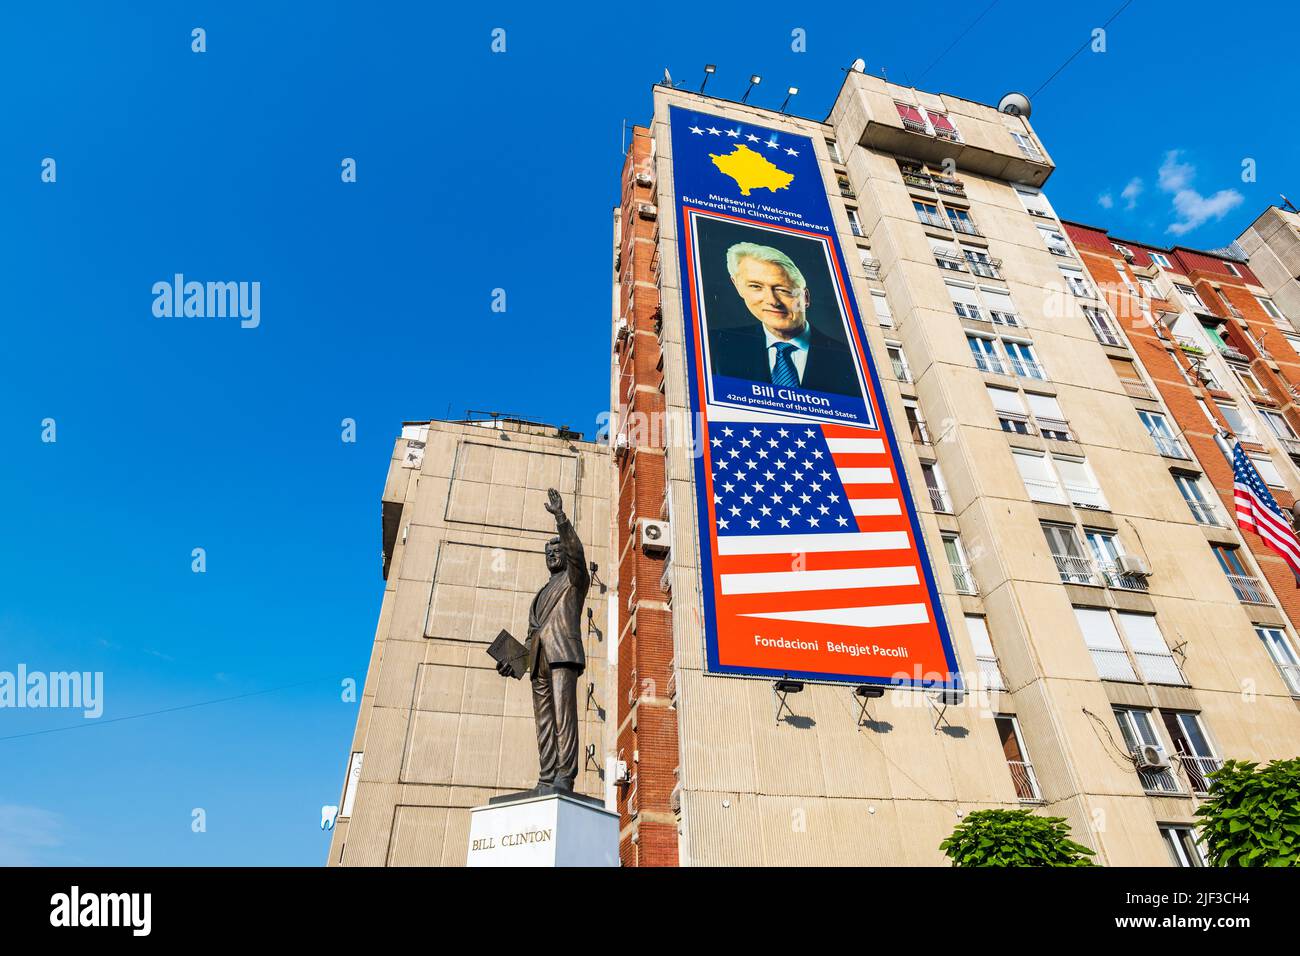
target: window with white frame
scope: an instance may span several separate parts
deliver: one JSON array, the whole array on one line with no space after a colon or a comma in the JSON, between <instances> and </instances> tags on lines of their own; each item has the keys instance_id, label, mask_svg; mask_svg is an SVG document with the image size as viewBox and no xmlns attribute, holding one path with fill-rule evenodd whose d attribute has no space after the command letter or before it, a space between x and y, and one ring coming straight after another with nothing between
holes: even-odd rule
<instances>
[{"instance_id":1,"label":"window with white frame","mask_svg":"<svg viewBox=\"0 0 1300 956\"><path fill-rule=\"evenodd\" d=\"M999 735L1003 751L1018 799L1022 802L1033 803L1041 800L1041 793L1031 761L1024 744L1016 715L998 714L994 716L994 723Z\"/></svg>"},{"instance_id":2,"label":"window with white frame","mask_svg":"<svg viewBox=\"0 0 1300 956\"><path fill-rule=\"evenodd\" d=\"M1040 237L1049 251L1058 256L1070 256L1070 251L1066 237L1060 230L1050 226L1037 225Z\"/></svg>"},{"instance_id":3,"label":"window with white frame","mask_svg":"<svg viewBox=\"0 0 1300 956\"><path fill-rule=\"evenodd\" d=\"M1187 458L1188 456L1181 443L1174 434L1163 414L1146 410L1138 410L1138 415L1156 445L1158 451L1164 456L1178 458Z\"/></svg>"},{"instance_id":4,"label":"window with white frame","mask_svg":"<svg viewBox=\"0 0 1300 956\"><path fill-rule=\"evenodd\" d=\"M1017 186L1015 190L1026 210L1032 215L1042 218L1054 218L1054 215L1044 195L1038 191L1033 191Z\"/></svg>"},{"instance_id":5,"label":"window with white frame","mask_svg":"<svg viewBox=\"0 0 1300 956\"><path fill-rule=\"evenodd\" d=\"M943 535L943 541L946 557L948 558L953 577L955 589L958 593L972 595L979 593L963 547L958 535Z\"/></svg>"},{"instance_id":6,"label":"window with white frame","mask_svg":"<svg viewBox=\"0 0 1300 956\"><path fill-rule=\"evenodd\" d=\"M1063 278L1067 290L1077 297L1092 297L1092 287L1085 278L1082 269L1069 268L1062 266L1059 270Z\"/></svg>"},{"instance_id":7,"label":"window with white frame","mask_svg":"<svg viewBox=\"0 0 1300 956\"><path fill-rule=\"evenodd\" d=\"M895 379L903 383L910 383L914 380L904 352L900 343L887 342L885 348L890 359Z\"/></svg>"},{"instance_id":8,"label":"window with white frame","mask_svg":"<svg viewBox=\"0 0 1300 956\"><path fill-rule=\"evenodd\" d=\"M1110 611L1102 608L1074 607L1074 613L1088 650L1101 679L1132 683L1138 683L1138 679L1113 620Z\"/></svg>"},{"instance_id":9,"label":"window with white frame","mask_svg":"<svg viewBox=\"0 0 1300 956\"><path fill-rule=\"evenodd\" d=\"M1003 338L1002 344L1006 352L1013 371L1017 376L1042 380L1048 379L1046 373L1038 359L1032 343L1026 341Z\"/></svg>"},{"instance_id":10,"label":"window with white frame","mask_svg":"<svg viewBox=\"0 0 1300 956\"><path fill-rule=\"evenodd\" d=\"M1006 686L1001 674L998 660L992 646L985 618L978 615L965 615L965 621L975 655L982 690L1005 690Z\"/></svg>"},{"instance_id":11,"label":"window with white frame","mask_svg":"<svg viewBox=\"0 0 1300 956\"><path fill-rule=\"evenodd\" d=\"M856 209L849 208L846 210L852 234L858 237L864 236L864 232Z\"/></svg>"},{"instance_id":12,"label":"window with white frame","mask_svg":"<svg viewBox=\"0 0 1300 956\"><path fill-rule=\"evenodd\" d=\"M969 265L971 272L981 277L998 279L1002 277L999 272L1000 261L991 258L987 252L983 250L963 247L963 253Z\"/></svg>"},{"instance_id":13,"label":"window with white frame","mask_svg":"<svg viewBox=\"0 0 1300 956\"><path fill-rule=\"evenodd\" d=\"M1025 405L1018 391L992 386L985 386L991 400L1003 431L1018 434L1032 434L1033 431Z\"/></svg>"},{"instance_id":14,"label":"window with white frame","mask_svg":"<svg viewBox=\"0 0 1300 956\"><path fill-rule=\"evenodd\" d=\"M1284 333L1284 337L1294 352L1300 357L1300 335L1290 334Z\"/></svg>"},{"instance_id":15,"label":"window with white frame","mask_svg":"<svg viewBox=\"0 0 1300 956\"><path fill-rule=\"evenodd\" d=\"M986 320L983 311L983 306L974 287L950 281L946 285L955 313L964 318L979 320Z\"/></svg>"},{"instance_id":16,"label":"window with white frame","mask_svg":"<svg viewBox=\"0 0 1300 956\"><path fill-rule=\"evenodd\" d=\"M1120 728L1125 745L1133 756L1144 791L1155 793L1177 793L1181 791L1170 767L1141 767L1147 748L1158 748L1155 756L1168 759L1169 750L1160 736L1150 710L1138 708L1113 706L1112 709Z\"/></svg>"},{"instance_id":17,"label":"window with white frame","mask_svg":"<svg viewBox=\"0 0 1300 956\"><path fill-rule=\"evenodd\" d=\"M836 140L828 139L825 140L828 152L833 162L841 165L843 162Z\"/></svg>"},{"instance_id":18,"label":"window with white frame","mask_svg":"<svg viewBox=\"0 0 1300 956\"><path fill-rule=\"evenodd\" d=\"M1007 374L1007 370L997 349L995 341L992 337L981 336L968 333L966 337L970 351L977 367L982 371L998 374Z\"/></svg>"},{"instance_id":19,"label":"window with white frame","mask_svg":"<svg viewBox=\"0 0 1300 956\"><path fill-rule=\"evenodd\" d=\"M1300 698L1300 657L1289 635L1283 629L1273 626L1255 625L1255 632L1264 644L1270 657L1278 669L1292 697Z\"/></svg>"},{"instance_id":20,"label":"window with white frame","mask_svg":"<svg viewBox=\"0 0 1300 956\"><path fill-rule=\"evenodd\" d=\"M1091 562L1079 541L1078 535L1074 526L1047 522L1042 522L1041 526L1051 554L1063 584L1094 585L1098 584Z\"/></svg>"},{"instance_id":21,"label":"window with white frame","mask_svg":"<svg viewBox=\"0 0 1300 956\"><path fill-rule=\"evenodd\" d=\"M1290 328L1290 324L1272 299L1268 297L1255 296L1258 303L1274 322L1277 325L1283 328Z\"/></svg>"},{"instance_id":22,"label":"window with white frame","mask_svg":"<svg viewBox=\"0 0 1300 956\"><path fill-rule=\"evenodd\" d=\"M1050 459L1042 453L1024 449L1013 449L1013 457L1029 497L1034 501L1059 504L1066 504L1066 498Z\"/></svg>"},{"instance_id":23,"label":"window with white frame","mask_svg":"<svg viewBox=\"0 0 1300 956\"><path fill-rule=\"evenodd\" d=\"M1187 682L1170 651L1167 643L1157 624L1155 615L1124 611L1116 611L1120 627L1142 678L1148 683L1175 686L1185 686Z\"/></svg>"},{"instance_id":24,"label":"window with white frame","mask_svg":"<svg viewBox=\"0 0 1300 956\"><path fill-rule=\"evenodd\" d=\"M1280 440L1287 452L1295 452L1300 446L1297 434L1288 421L1281 413L1265 409L1257 409L1271 431Z\"/></svg>"},{"instance_id":25,"label":"window with white frame","mask_svg":"<svg viewBox=\"0 0 1300 956\"><path fill-rule=\"evenodd\" d=\"M1123 346L1123 341L1113 323L1104 310L1090 306L1082 306L1082 309L1097 340L1103 344L1114 346Z\"/></svg>"},{"instance_id":26,"label":"window with white frame","mask_svg":"<svg viewBox=\"0 0 1300 956\"><path fill-rule=\"evenodd\" d=\"M1193 287L1183 284L1175 284L1175 286L1182 297L1193 310L1208 311L1207 306Z\"/></svg>"},{"instance_id":27,"label":"window with white frame","mask_svg":"<svg viewBox=\"0 0 1300 956\"><path fill-rule=\"evenodd\" d=\"M1034 141L1027 135L1013 131L1009 131L1012 138L1024 156L1029 159L1040 162L1044 160L1043 154Z\"/></svg>"},{"instance_id":28,"label":"window with white frame","mask_svg":"<svg viewBox=\"0 0 1300 956\"><path fill-rule=\"evenodd\" d=\"M930 242L936 263L941 269L954 272L965 272L967 263L965 256L959 251L954 243L931 237Z\"/></svg>"},{"instance_id":29,"label":"window with white frame","mask_svg":"<svg viewBox=\"0 0 1300 956\"><path fill-rule=\"evenodd\" d=\"M917 200L913 200L913 206L919 222L924 225L936 228L947 229L951 228L946 219L941 216L937 205Z\"/></svg>"},{"instance_id":30,"label":"window with white frame","mask_svg":"<svg viewBox=\"0 0 1300 956\"><path fill-rule=\"evenodd\" d=\"M1248 456L1266 485L1277 488L1285 488L1286 484L1276 466L1268 455L1252 454Z\"/></svg>"},{"instance_id":31,"label":"window with white frame","mask_svg":"<svg viewBox=\"0 0 1300 956\"><path fill-rule=\"evenodd\" d=\"M1209 792L1209 776L1220 768L1221 764L1210 742L1208 734L1198 714L1193 712L1161 710L1161 714L1167 734L1173 745L1173 751L1178 767L1187 781L1191 792L1195 794L1205 794Z\"/></svg>"},{"instance_id":32,"label":"window with white frame","mask_svg":"<svg viewBox=\"0 0 1300 956\"><path fill-rule=\"evenodd\" d=\"M1217 514L1205 492L1197 475L1174 471L1173 476L1175 483L1187 504L1193 516L1198 523L1211 526L1220 526Z\"/></svg>"},{"instance_id":33,"label":"window with white frame","mask_svg":"<svg viewBox=\"0 0 1300 956\"><path fill-rule=\"evenodd\" d=\"M1145 296L1151 298L1162 298L1154 281L1150 278L1143 276L1137 276L1137 281Z\"/></svg>"},{"instance_id":34,"label":"window with white frame","mask_svg":"<svg viewBox=\"0 0 1300 956\"><path fill-rule=\"evenodd\" d=\"M1192 827L1185 825L1161 824L1159 830L1163 841L1170 856L1171 864L1176 867L1190 868L1208 866L1208 861Z\"/></svg>"},{"instance_id":35,"label":"window with white frame","mask_svg":"<svg viewBox=\"0 0 1300 956\"><path fill-rule=\"evenodd\" d=\"M890 328L894 327L894 321L885 294L880 292L872 292L872 300L874 311L880 326L886 328Z\"/></svg>"},{"instance_id":36,"label":"window with white frame","mask_svg":"<svg viewBox=\"0 0 1300 956\"><path fill-rule=\"evenodd\" d=\"M1151 251L1149 255L1153 262L1159 266L1166 269L1170 268L1170 262L1167 257L1163 254Z\"/></svg>"},{"instance_id":37,"label":"window with white frame","mask_svg":"<svg viewBox=\"0 0 1300 956\"><path fill-rule=\"evenodd\" d=\"M933 510L937 513L952 513L951 501L940 469L937 463L928 463L922 463L922 472Z\"/></svg>"},{"instance_id":38,"label":"window with white frame","mask_svg":"<svg viewBox=\"0 0 1300 956\"><path fill-rule=\"evenodd\" d=\"M1024 324L1018 315L1010 293L1004 290L981 287L980 294L988 310L989 316L993 323L1010 327L1020 327Z\"/></svg>"},{"instance_id":39,"label":"window with white frame","mask_svg":"<svg viewBox=\"0 0 1300 956\"><path fill-rule=\"evenodd\" d=\"M1254 424L1243 415L1236 405L1230 403L1215 401L1215 405L1226 421L1230 429L1237 438L1249 442L1257 442L1258 437Z\"/></svg>"},{"instance_id":40,"label":"window with white frame","mask_svg":"<svg viewBox=\"0 0 1300 956\"><path fill-rule=\"evenodd\" d=\"M1044 438L1059 441L1073 441L1073 436L1056 397L1027 392L1025 396L1034 419L1038 427L1039 434Z\"/></svg>"},{"instance_id":41,"label":"window with white frame","mask_svg":"<svg viewBox=\"0 0 1300 956\"><path fill-rule=\"evenodd\" d=\"M1108 506L1093 472L1084 458L1073 458L1060 455L1053 455L1053 461L1071 503L1079 507L1097 510L1107 510Z\"/></svg>"}]
</instances>

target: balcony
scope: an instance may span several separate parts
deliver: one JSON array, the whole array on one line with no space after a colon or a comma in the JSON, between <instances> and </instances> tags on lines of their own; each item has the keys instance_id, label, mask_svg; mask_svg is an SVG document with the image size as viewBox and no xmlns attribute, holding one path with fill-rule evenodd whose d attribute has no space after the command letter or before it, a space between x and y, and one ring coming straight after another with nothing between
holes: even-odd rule
<instances>
[{"instance_id":1,"label":"balcony","mask_svg":"<svg viewBox=\"0 0 1300 956\"><path fill-rule=\"evenodd\" d=\"M939 250L935 248L934 253L938 266L949 271L965 271L967 264L966 258L958 253Z\"/></svg>"},{"instance_id":2,"label":"balcony","mask_svg":"<svg viewBox=\"0 0 1300 956\"><path fill-rule=\"evenodd\" d=\"M952 509L946 493L941 489L930 487L928 491L933 510L937 513L952 514Z\"/></svg>"},{"instance_id":3,"label":"balcony","mask_svg":"<svg viewBox=\"0 0 1300 956\"><path fill-rule=\"evenodd\" d=\"M1098 673L1100 679L1131 683L1139 683L1127 654L1122 649L1089 647L1090 654Z\"/></svg>"},{"instance_id":4,"label":"balcony","mask_svg":"<svg viewBox=\"0 0 1300 956\"><path fill-rule=\"evenodd\" d=\"M1046 381L1047 377L1043 368L1040 364L1034 361L1013 357L1009 359L1015 375L1021 377Z\"/></svg>"},{"instance_id":5,"label":"balcony","mask_svg":"<svg viewBox=\"0 0 1300 956\"><path fill-rule=\"evenodd\" d=\"M865 255L860 257L864 272L867 278L876 279L880 278L880 271L881 265L878 259Z\"/></svg>"},{"instance_id":6,"label":"balcony","mask_svg":"<svg viewBox=\"0 0 1300 956\"><path fill-rule=\"evenodd\" d=\"M1035 434L1035 429L1032 421L1027 414L1017 412L998 410L997 414L1000 426L1004 432L1028 435Z\"/></svg>"},{"instance_id":7,"label":"balcony","mask_svg":"<svg viewBox=\"0 0 1300 956\"><path fill-rule=\"evenodd\" d=\"M1082 585L1098 586L1097 576L1089 559L1081 557L1053 553L1052 555L1061 578L1062 583Z\"/></svg>"},{"instance_id":8,"label":"balcony","mask_svg":"<svg viewBox=\"0 0 1300 956\"><path fill-rule=\"evenodd\" d=\"M1250 575L1226 573L1225 575L1232 587L1235 594L1241 603L1267 605L1271 603L1266 596L1259 580Z\"/></svg>"},{"instance_id":9,"label":"balcony","mask_svg":"<svg viewBox=\"0 0 1300 956\"><path fill-rule=\"evenodd\" d=\"M908 422L910 435L914 443L927 446L931 445L931 440L926 425L924 421L915 421L909 420Z\"/></svg>"},{"instance_id":10,"label":"balcony","mask_svg":"<svg viewBox=\"0 0 1300 956\"><path fill-rule=\"evenodd\" d=\"M1011 313L994 310L990 310L990 315L993 323L1010 327L1023 328L1024 324L1018 315Z\"/></svg>"},{"instance_id":11,"label":"balcony","mask_svg":"<svg viewBox=\"0 0 1300 956\"><path fill-rule=\"evenodd\" d=\"M1145 577L1125 573L1119 567L1117 563L1111 562L1106 562L1098 565L1106 583L1109 587L1121 590L1145 592L1149 591L1149 586Z\"/></svg>"},{"instance_id":12,"label":"balcony","mask_svg":"<svg viewBox=\"0 0 1300 956\"><path fill-rule=\"evenodd\" d=\"M1029 207L1027 210L1030 215L1051 220L1055 218L1050 212L1044 209L1040 209Z\"/></svg>"},{"instance_id":13,"label":"balcony","mask_svg":"<svg viewBox=\"0 0 1300 956\"><path fill-rule=\"evenodd\" d=\"M1055 256L1063 258L1073 259L1074 257L1072 253L1068 247L1057 244L1049 244L1047 247L1049 252Z\"/></svg>"},{"instance_id":14,"label":"balcony","mask_svg":"<svg viewBox=\"0 0 1300 956\"><path fill-rule=\"evenodd\" d=\"M978 595L978 588L971 569L964 564L952 563L952 572L955 590L960 594L971 595Z\"/></svg>"},{"instance_id":15,"label":"balcony","mask_svg":"<svg viewBox=\"0 0 1300 956\"><path fill-rule=\"evenodd\" d=\"M976 237L982 237L982 234L970 219L959 218L949 215L949 218L952 228L961 233Z\"/></svg>"},{"instance_id":16,"label":"balcony","mask_svg":"<svg viewBox=\"0 0 1300 956\"><path fill-rule=\"evenodd\" d=\"M1130 397L1139 399L1154 400L1155 396L1149 386L1144 382L1137 379L1121 378L1120 381L1125 391Z\"/></svg>"},{"instance_id":17,"label":"balcony","mask_svg":"<svg viewBox=\"0 0 1300 956\"><path fill-rule=\"evenodd\" d=\"M1205 349L1193 340L1186 337L1177 337L1176 341L1179 347L1185 352L1194 355L1205 355Z\"/></svg>"},{"instance_id":18,"label":"balcony","mask_svg":"<svg viewBox=\"0 0 1300 956\"><path fill-rule=\"evenodd\" d=\"M930 213L924 210L916 210L918 220L923 225L938 229L949 230L952 228L949 223L944 217Z\"/></svg>"},{"instance_id":19,"label":"balcony","mask_svg":"<svg viewBox=\"0 0 1300 956\"><path fill-rule=\"evenodd\" d=\"M1003 691L1007 690L1005 682L1000 672L1000 668L996 657L977 656L976 661L979 672L981 689L989 691Z\"/></svg>"},{"instance_id":20,"label":"balcony","mask_svg":"<svg viewBox=\"0 0 1300 956\"><path fill-rule=\"evenodd\" d=\"M1011 775L1018 799L1024 803L1034 803L1041 802L1041 792L1031 763L1027 761L1016 760L1008 758L1007 762Z\"/></svg>"},{"instance_id":21,"label":"balcony","mask_svg":"<svg viewBox=\"0 0 1300 956\"><path fill-rule=\"evenodd\" d=\"M910 383L913 381L909 369L899 358L891 356L891 363L895 379L902 383Z\"/></svg>"},{"instance_id":22,"label":"balcony","mask_svg":"<svg viewBox=\"0 0 1300 956\"><path fill-rule=\"evenodd\" d=\"M1072 484L1065 481L1064 486L1072 504L1078 507L1094 510L1106 510L1107 506L1100 488L1095 486Z\"/></svg>"},{"instance_id":23,"label":"balcony","mask_svg":"<svg viewBox=\"0 0 1300 956\"><path fill-rule=\"evenodd\" d=\"M1180 751L1177 756L1189 783L1192 792L1199 795L1208 794L1210 785L1209 775L1220 769L1222 765L1220 759L1210 756L1193 756Z\"/></svg>"},{"instance_id":24,"label":"balcony","mask_svg":"<svg viewBox=\"0 0 1300 956\"><path fill-rule=\"evenodd\" d=\"M1213 527L1223 527L1217 515L1208 503L1191 500L1187 500L1188 507L1196 521L1200 524Z\"/></svg>"},{"instance_id":25,"label":"balcony","mask_svg":"<svg viewBox=\"0 0 1300 956\"><path fill-rule=\"evenodd\" d=\"M1175 686L1187 686L1188 683L1171 654L1135 651L1134 656L1144 679L1147 683Z\"/></svg>"},{"instance_id":26,"label":"balcony","mask_svg":"<svg viewBox=\"0 0 1300 956\"><path fill-rule=\"evenodd\" d=\"M1002 260L995 258L977 257L968 252L966 256L970 269L973 273L982 277L997 279L1002 279L1000 271L1002 264Z\"/></svg>"},{"instance_id":27,"label":"balcony","mask_svg":"<svg viewBox=\"0 0 1300 956\"><path fill-rule=\"evenodd\" d=\"M933 184L933 188L938 192L961 197L966 195L963 182L953 178L935 175L930 177Z\"/></svg>"},{"instance_id":28,"label":"balcony","mask_svg":"<svg viewBox=\"0 0 1300 956\"><path fill-rule=\"evenodd\" d=\"M1180 442L1171 436L1154 433L1150 433L1159 453L1166 457L1186 460L1190 457L1186 452Z\"/></svg>"},{"instance_id":29,"label":"balcony","mask_svg":"<svg viewBox=\"0 0 1300 956\"><path fill-rule=\"evenodd\" d=\"M902 167L901 172L904 183L910 187L928 190L933 190L933 185L931 177L918 167L914 168Z\"/></svg>"},{"instance_id":30,"label":"balcony","mask_svg":"<svg viewBox=\"0 0 1300 956\"><path fill-rule=\"evenodd\" d=\"M981 371L1001 375L1007 375L1008 373L1000 358L995 355L989 355L985 353L972 353L976 365Z\"/></svg>"},{"instance_id":31,"label":"balcony","mask_svg":"<svg viewBox=\"0 0 1300 956\"><path fill-rule=\"evenodd\" d=\"M1225 343L1221 344L1216 344L1219 352L1227 359L1239 362L1248 363L1251 361L1248 355L1236 348Z\"/></svg>"}]
</instances>

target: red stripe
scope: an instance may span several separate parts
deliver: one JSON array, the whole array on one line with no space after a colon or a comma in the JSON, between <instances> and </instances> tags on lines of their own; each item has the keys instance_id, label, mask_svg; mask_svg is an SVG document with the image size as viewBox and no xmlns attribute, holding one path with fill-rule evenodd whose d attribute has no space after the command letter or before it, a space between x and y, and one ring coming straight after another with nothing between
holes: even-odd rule
<instances>
[{"instance_id":1,"label":"red stripe","mask_svg":"<svg viewBox=\"0 0 1300 956\"><path fill-rule=\"evenodd\" d=\"M802 570L840 570L845 569L907 566L919 568L919 564L912 554L904 554L901 558L898 549L884 551L781 553L719 557L714 563L720 574Z\"/></svg>"}]
</instances>

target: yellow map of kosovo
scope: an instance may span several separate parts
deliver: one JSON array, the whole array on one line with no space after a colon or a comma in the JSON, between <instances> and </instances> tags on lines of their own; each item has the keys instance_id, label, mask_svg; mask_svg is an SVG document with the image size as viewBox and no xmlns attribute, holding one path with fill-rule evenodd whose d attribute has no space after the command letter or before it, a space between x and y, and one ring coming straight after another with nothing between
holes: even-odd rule
<instances>
[{"instance_id":1,"label":"yellow map of kosovo","mask_svg":"<svg viewBox=\"0 0 1300 956\"><path fill-rule=\"evenodd\" d=\"M742 144L736 144L730 154L722 155L710 154L711 160L718 169L737 183L743 196L749 196L751 190L765 188L774 191L787 188L795 176L779 168L762 155Z\"/></svg>"}]
</instances>

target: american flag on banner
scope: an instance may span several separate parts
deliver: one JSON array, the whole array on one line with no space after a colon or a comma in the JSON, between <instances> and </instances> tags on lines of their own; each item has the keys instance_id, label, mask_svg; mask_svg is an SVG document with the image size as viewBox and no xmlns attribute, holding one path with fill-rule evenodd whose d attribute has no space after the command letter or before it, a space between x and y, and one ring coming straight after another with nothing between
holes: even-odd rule
<instances>
[{"instance_id":1,"label":"american flag on banner","mask_svg":"<svg viewBox=\"0 0 1300 956\"><path fill-rule=\"evenodd\" d=\"M913 547L902 491L883 440L850 426L784 421L709 422L712 510L716 533L715 575L721 648L729 645L742 660L761 658L755 646L778 640L783 651L805 651L808 671L841 669L849 657L877 658L899 670L947 671L918 552Z\"/></svg>"},{"instance_id":2,"label":"american flag on banner","mask_svg":"<svg viewBox=\"0 0 1300 956\"><path fill-rule=\"evenodd\" d=\"M1300 580L1300 543L1291 528L1286 516L1268 489L1251 460L1238 441L1233 451L1235 513L1239 526L1255 532L1273 550L1283 558L1296 576Z\"/></svg>"}]
</instances>

